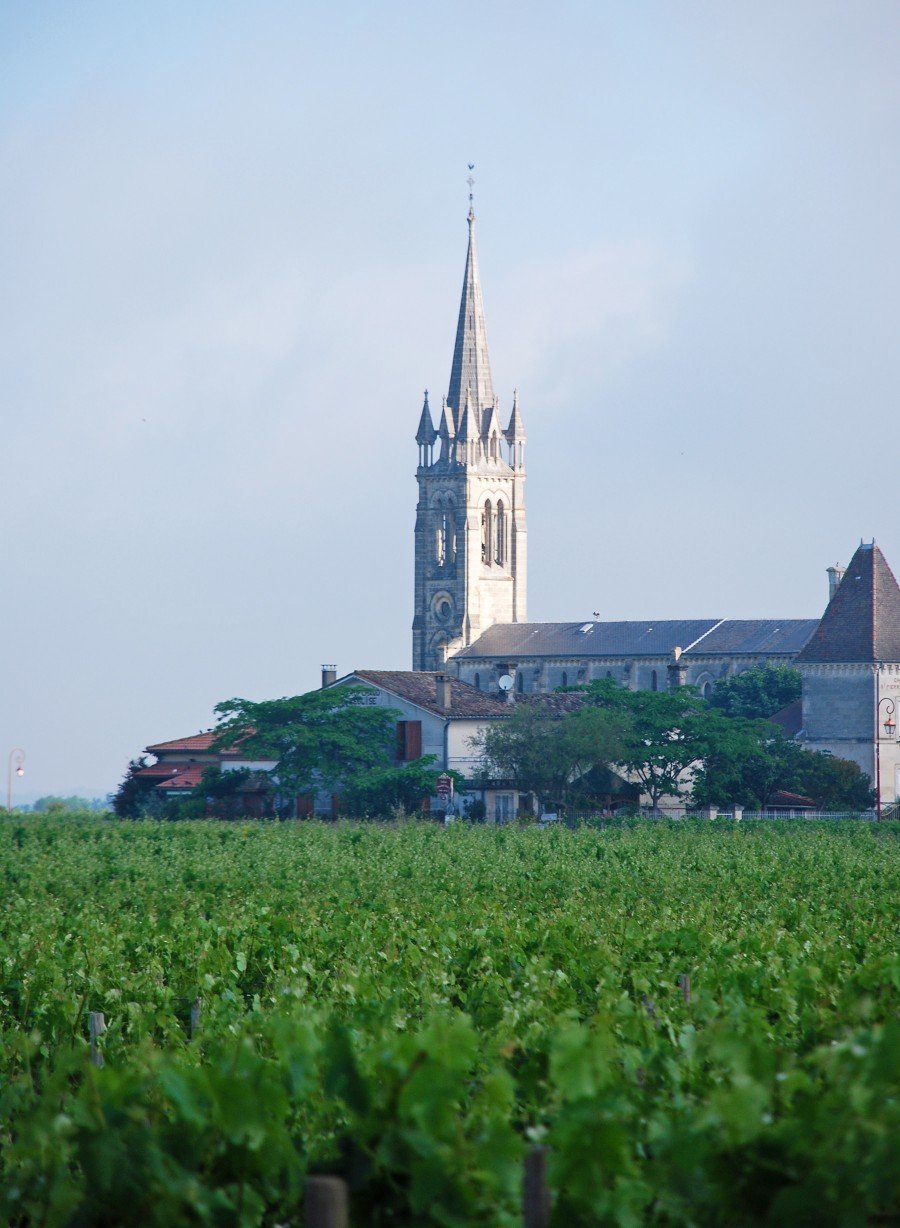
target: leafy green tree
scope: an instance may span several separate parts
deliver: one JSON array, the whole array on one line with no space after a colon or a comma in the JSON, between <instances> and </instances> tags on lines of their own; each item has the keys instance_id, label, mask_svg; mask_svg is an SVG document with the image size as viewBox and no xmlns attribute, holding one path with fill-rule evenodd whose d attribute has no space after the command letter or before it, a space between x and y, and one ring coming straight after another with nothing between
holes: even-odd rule
<instances>
[{"instance_id":1,"label":"leafy green tree","mask_svg":"<svg viewBox=\"0 0 900 1228\"><path fill-rule=\"evenodd\" d=\"M419 810L423 799L435 795L436 781L441 772L433 766L435 756L425 756L410 763L373 769L358 776L342 793L341 800L342 808L348 815L361 816L367 815L385 817L400 808L410 812ZM450 772L458 786L462 779L458 773Z\"/></svg>"},{"instance_id":2,"label":"leafy green tree","mask_svg":"<svg viewBox=\"0 0 900 1228\"><path fill-rule=\"evenodd\" d=\"M259 703L238 697L218 704L215 709L218 719L215 747L222 750L240 745L241 752L251 758L274 760L279 791L292 795L350 785L363 774L382 767L393 758L396 711L364 703L370 692L365 687L343 686Z\"/></svg>"},{"instance_id":3,"label":"leafy green tree","mask_svg":"<svg viewBox=\"0 0 900 1228\"><path fill-rule=\"evenodd\" d=\"M663 692L630 691L607 678L589 684L584 690L585 702L618 717L622 734L620 749L614 760L615 767L640 785L655 811L664 796L683 797L690 789L691 769L703 756L708 747L702 718L709 710L692 687Z\"/></svg>"},{"instance_id":4,"label":"leafy green tree","mask_svg":"<svg viewBox=\"0 0 900 1228\"><path fill-rule=\"evenodd\" d=\"M132 819L140 817L143 808L150 797L157 782L152 778L141 777L137 774L148 765L145 757L140 757L129 762L125 775L112 800L112 807L117 817Z\"/></svg>"},{"instance_id":5,"label":"leafy green tree","mask_svg":"<svg viewBox=\"0 0 900 1228\"><path fill-rule=\"evenodd\" d=\"M731 716L753 719L772 715L801 697L801 676L798 671L787 666L765 666L757 665L731 678L718 680L709 698L710 705Z\"/></svg>"},{"instance_id":6,"label":"leafy green tree","mask_svg":"<svg viewBox=\"0 0 900 1228\"><path fill-rule=\"evenodd\" d=\"M862 811L874 805L875 795L870 779L856 763L840 758L814 752L801 748L797 777L800 792L813 797L820 809L834 811Z\"/></svg>"},{"instance_id":7,"label":"leafy green tree","mask_svg":"<svg viewBox=\"0 0 900 1228\"><path fill-rule=\"evenodd\" d=\"M737 803L765 810L775 792L786 791L811 797L822 810L863 810L871 806L873 797L870 781L855 763L808 750L765 721L745 722L710 713L709 717L717 717L715 724L708 726L708 749L694 779L693 796L695 804L725 806Z\"/></svg>"},{"instance_id":8,"label":"leafy green tree","mask_svg":"<svg viewBox=\"0 0 900 1228\"><path fill-rule=\"evenodd\" d=\"M561 715L538 703L519 703L513 709L509 718L485 726L470 743L481 759L481 769L487 779L506 779L514 781L520 790L534 793L541 803L553 800L568 801L577 791L577 781L596 765L606 766L619 759L626 742L621 715L586 706Z\"/></svg>"}]
</instances>

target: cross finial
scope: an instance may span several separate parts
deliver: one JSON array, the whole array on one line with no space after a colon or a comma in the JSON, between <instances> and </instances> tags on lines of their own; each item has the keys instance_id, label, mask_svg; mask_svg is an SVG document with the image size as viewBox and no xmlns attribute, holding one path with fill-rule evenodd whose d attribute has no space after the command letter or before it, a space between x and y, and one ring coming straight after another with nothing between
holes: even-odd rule
<instances>
[{"instance_id":1,"label":"cross finial","mask_svg":"<svg viewBox=\"0 0 900 1228\"><path fill-rule=\"evenodd\" d=\"M469 216L471 219L474 215L473 196L473 190L475 181L471 172L475 169L475 164L467 164L469 172L466 182L467 182L469 189Z\"/></svg>"}]
</instances>

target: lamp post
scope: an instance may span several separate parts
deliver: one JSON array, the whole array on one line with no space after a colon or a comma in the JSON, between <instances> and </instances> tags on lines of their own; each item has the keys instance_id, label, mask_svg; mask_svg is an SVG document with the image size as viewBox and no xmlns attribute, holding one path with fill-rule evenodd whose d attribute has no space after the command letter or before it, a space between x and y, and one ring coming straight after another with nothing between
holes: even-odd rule
<instances>
[{"instance_id":1,"label":"lamp post","mask_svg":"<svg viewBox=\"0 0 900 1228\"><path fill-rule=\"evenodd\" d=\"M14 770L16 776L20 777L24 776L25 751L20 748L14 748L9 752L8 763L7 796L7 810L11 815L12 809L12 784Z\"/></svg>"},{"instance_id":2,"label":"lamp post","mask_svg":"<svg viewBox=\"0 0 900 1228\"><path fill-rule=\"evenodd\" d=\"M883 727L885 738L892 739L897 727L894 717L896 709L895 699L888 697L879 698L876 709L875 746L876 774L876 818L879 823L882 818L882 800L880 766L880 753L881 731ZM883 705L886 714L882 722L882 709Z\"/></svg>"}]
</instances>

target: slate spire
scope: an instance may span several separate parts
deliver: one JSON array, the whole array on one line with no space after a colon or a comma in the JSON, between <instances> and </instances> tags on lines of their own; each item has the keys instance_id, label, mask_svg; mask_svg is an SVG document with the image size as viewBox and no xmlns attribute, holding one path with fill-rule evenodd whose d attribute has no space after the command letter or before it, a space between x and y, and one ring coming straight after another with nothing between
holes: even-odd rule
<instances>
[{"instance_id":1,"label":"slate spire","mask_svg":"<svg viewBox=\"0 0 900 1228\"><path fill-rule=\"evenodd\" d=\"M873 541L858 547L817 628L797 659L799 663L857 663L900 662L900 588L881 550Z\"/></svg>"},{"instance_id":2,"label":"slate spire","mask_svg":"<svg viewBox=\"0 0 900 1228\"><path fill-rule=\"evenodd\" d=\"M416 435L416 442L422 445L432 445L437 438L438 434L434 427L429 405L428 394L427 389L424 395L424 402L418 428Z\"/></svg>"},{"instance_id":3,"label":"slate spire","mask_svg":"<svg viewBox=\"0 0 900 1228\"><path fill-rule=\"evenodd\" d=\"M513 404L508 426L505 433L506 440L512 445L515 441L524 441L526 438L523 421L519 407L519 402L518 389L514 389Z\"/></svg>"},{"instance_id":4,"label":"slate spire","mask_svg":"<svg viewBox=\"0 0 900 1228\"><path fill-rule=\"evenodd\" d=\"M466 263L447 401L455 413L457 425L461 420L466 389L471 389L473 406L478 421L482 421L482 415L494 402L494 396L487 344L482 295L479 277L475 237L475 211L470 207L468 218L469 236Z\"/></svg>"}]
</instances>

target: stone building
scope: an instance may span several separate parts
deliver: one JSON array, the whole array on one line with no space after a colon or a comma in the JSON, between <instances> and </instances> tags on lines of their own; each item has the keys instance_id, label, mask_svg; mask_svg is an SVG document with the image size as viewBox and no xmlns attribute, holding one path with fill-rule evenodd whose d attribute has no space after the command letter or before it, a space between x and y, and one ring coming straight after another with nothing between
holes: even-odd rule
<instances>
[{"instance_id":1,"label":"stone building","mask_svg":"<svg viewBox=\"0 0 900 1228\"><path fill-rule=\"evenodd\" d=\"M572 623L528 623L524 445L526 438L516 393L505 430L493 388L475 240L475 216L470 207L468 248L448 392L436 428L426 393L416 437L418 449L413 640L413 670L449 670L477 689L496 694L499 677L512 674L518 693L549 693L557 687L609 676L634 689L659 689L688 682L708 694L716 680L758 664L792 663L817 626L816 619L725 620L721 618Z\"/></svg>"},{"instance_id":2,"label":"stone building","mask_svg":"<svg viewBox=\"0 0 900 1228\"><path fill-rule=\"evenodd\" d=\"M838 576L828 608L795 662L803 678L801 729L798 736L809 748L855 761L874 783L883 803L893 803L900 795L900 748L897 737L900 691L900 588L879 547L874 542L859 545L842 579Z\"/></svg>"},{"instance_id":3,"label":"stone building","mask_svg":"<svg viewBox=\"0 0 900 1228\"><path fill-rule=\"evenodd\" d=\"M415 528L415 612L413 626L413 669L420 670L442 669L446 658L469 644L495 623L517 623L526 617L527 546L524 498L524 430L516 394L505 430L501 424L499 403L493 389L475 242L475 214L470 207L468 249L448 393L443 402L436 429L426 393L416 438L419 452L417 475L419 494Z\"/></svg>"}]
</instances>

